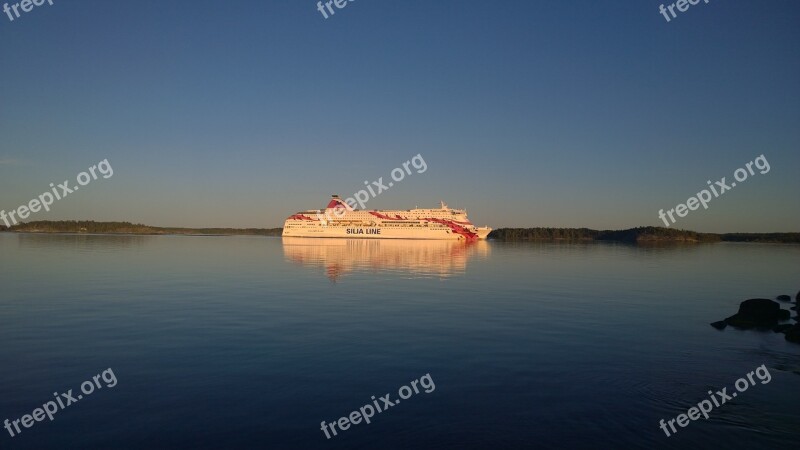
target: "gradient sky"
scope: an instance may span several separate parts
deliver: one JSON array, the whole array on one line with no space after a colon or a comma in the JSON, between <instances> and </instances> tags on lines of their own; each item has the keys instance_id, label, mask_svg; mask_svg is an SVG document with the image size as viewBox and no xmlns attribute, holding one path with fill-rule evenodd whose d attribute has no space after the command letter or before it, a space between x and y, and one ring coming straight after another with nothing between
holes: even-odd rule
<instances>
[{"instance_id":1,"label":"gradient sky","mask_svg":"<svg viewBox=\"0 0 800 450\"><path fill-rule=\"evenodd\" d=\"M418 154L422 154L429 170L406 178L368 203L370 209L434 206L440 200L466 209L478 225L615 228L661 224L657 211L674 207L724 175L731 182L734 170L764 153L772 170L752 177L672 226L701 231L800 231L800 1L713 0L693 6L668 23L658 12L659 0L578 1L356 0L325 20L312 0L155 1L53 0L13 21L0 14L0 209L13 209L44 192L106 158L114 169L113 177L96 181L27 220L58 219L126 220L160 226L219 227L278 227L294 211L324 207L331 193L348 196Z\"/></svg>"}]
</instances>

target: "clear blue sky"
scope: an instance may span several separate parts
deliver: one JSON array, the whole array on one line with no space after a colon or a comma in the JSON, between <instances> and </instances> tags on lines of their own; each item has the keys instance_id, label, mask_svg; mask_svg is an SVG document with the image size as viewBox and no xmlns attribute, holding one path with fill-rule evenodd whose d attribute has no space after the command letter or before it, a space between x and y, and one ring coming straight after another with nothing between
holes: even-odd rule
<instances>
[{"instance_id":1,"label":"clear blue sky","mask_svg":"<svg viewBox=\"0 0 800 450\"><path fill-rule=\"evenodd\" d=\"M330 193L348 196L420 152L429 169L412 175L368 203L367 208L403 208L435 205L440 199L466 210L479 225L614 228L661 224L657 210L673 208L706 186L706 180L732 179L733 171L763 153L772 167L768 175L757 174L673 226L702 231L800 231L800 1L712 1L692 6L668 24L658 11L659 0L596 1L356 0L325 20L312 0L154 1L53 0L12 21L0 14L0 209L12 210L59 183L107 157L115 175L94 182L29 219L125 220L163 226L277 227L294 211L325 206Z\"/></svg>"}]
</instances>

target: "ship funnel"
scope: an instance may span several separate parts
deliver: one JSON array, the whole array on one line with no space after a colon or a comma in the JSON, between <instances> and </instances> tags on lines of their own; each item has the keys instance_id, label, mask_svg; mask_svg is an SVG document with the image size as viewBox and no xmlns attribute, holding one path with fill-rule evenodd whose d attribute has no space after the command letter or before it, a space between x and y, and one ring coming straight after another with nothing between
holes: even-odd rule
<instances>
[{"instance_id":1,"label":"ship funnel","mask_svg":"<svg viewBox=\"0 0 800 450\"><path fill-rule=\"evenodd\" d=\"M342 208L347 211L353 211L355 210L339 198L339 196L334 194L328 204L326 208L328 209L337 208L341 209Z\"/></svg>"}]
</instances>

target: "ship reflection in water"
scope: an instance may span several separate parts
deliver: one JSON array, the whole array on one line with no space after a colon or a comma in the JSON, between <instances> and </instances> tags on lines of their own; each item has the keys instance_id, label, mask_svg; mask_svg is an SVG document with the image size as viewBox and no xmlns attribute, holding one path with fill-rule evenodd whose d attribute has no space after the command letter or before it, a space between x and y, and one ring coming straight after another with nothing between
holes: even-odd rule
<instances>
[{"instance_id":1,"label":"ship reflection in water","mask_svg":"<svg viewBox=\"0 0 800 450\"><path fill-rule=\"evenodd\" d=\"M484 258L488 256L490 248L486 241L469 242L449 240L392 240L282 237L284 257L289 261L311 268L322 268L329 279L334 283L342 276L355 272L405 272L415 276L446 277L464 274L468 260L473 257Z\"/></svg>"}]
</instances>

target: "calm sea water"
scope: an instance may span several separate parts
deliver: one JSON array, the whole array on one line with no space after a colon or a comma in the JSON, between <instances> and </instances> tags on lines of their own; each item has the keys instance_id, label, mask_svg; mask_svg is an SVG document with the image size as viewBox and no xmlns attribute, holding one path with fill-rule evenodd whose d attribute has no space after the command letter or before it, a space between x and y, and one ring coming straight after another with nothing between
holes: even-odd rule
<instances>
[{"instance_id":1,"label":"calm sea water","mask_svg":"<svg viewBox=\"0 0 800 450\"><path fill-rule=\"evenodd\" d=\"M800 287L800 245L720 244L650 248L613 244L538 244L359 241L297 240L257 237L114 236L0 234L0 420L16 420L69 389L78 395L82 382L110 367L119 383L98 390L13 437L0 428L0 448L28 449L285 448L741 448L794 447L800 439L800 345L787 343L780 334L715 329L708 324L734 313L742 299L796 293ZM673 418L705 398L709 389L733 388L733 382L764 363L773 380L755 386L668 438L658 427L659 420ZM320 429L320 421L333 422L388 392L397 400L398 388L429 373L435 385L433 392L417 394L328 440Z\"/></svg>"}]
</instances>

